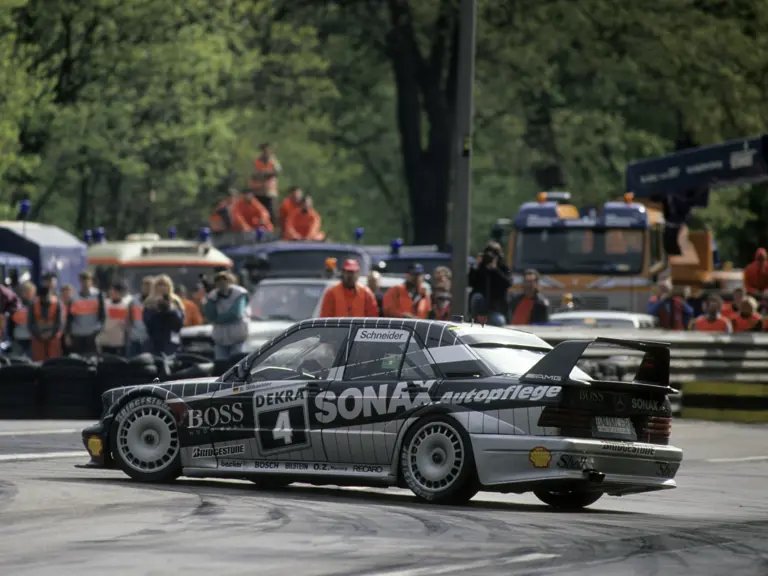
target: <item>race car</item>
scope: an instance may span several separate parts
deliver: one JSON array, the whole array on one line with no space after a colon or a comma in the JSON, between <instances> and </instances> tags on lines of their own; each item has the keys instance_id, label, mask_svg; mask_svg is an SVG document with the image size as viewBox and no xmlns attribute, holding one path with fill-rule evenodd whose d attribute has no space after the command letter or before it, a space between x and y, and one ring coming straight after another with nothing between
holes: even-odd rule
<instances>
[{"instance_id":1,"label":"race car","mask_svg":"<svg viewBox=\"0 0 768 576\"><path fill-rule=\"evenodd\" d=\"M668 345L603 338L566 341L553 348L539 337L523 331L458 322L373 318L323 318L299 321L218 377L115 388L103 393L104 411L99 423L83 430L83 441L92 459L85 467L118 468L137 481L166 482L182 476L248 479L268 489L298 482L320 485L358 485L408 488L422 500L438 503L464 503L481 490L508 493L533 492L541 501L556 508L579 509L596 502L603 494L620 495L675 488L683 451L670 445L671 416ZM593 343L637 349L645 353L634 382L595 381L576 366L585 349Z\"/></svg>"}]
</instances>

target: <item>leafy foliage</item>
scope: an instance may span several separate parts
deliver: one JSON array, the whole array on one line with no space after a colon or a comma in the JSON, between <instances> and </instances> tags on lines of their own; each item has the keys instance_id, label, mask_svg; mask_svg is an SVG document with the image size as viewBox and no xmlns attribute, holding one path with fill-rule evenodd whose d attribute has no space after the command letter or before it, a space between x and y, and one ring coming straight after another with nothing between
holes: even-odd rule
<instances>
[{"instance_id":1,"label":"leafy foliage","mask_svg":"<svg viewBox=\"0 0 768 576\"><path fill-rule=\"evenodd\" d=\"M103 224L113 238L134 231L175 227L193 233L231 184L244 187L259 143L272 140L285 170L280 187L296 183L313 195L330 236L345 241L357 226L365 226L367 241L381 243L397 236L421 243L446 242L452 178L458 32L458 0L235 0L144 1L3 0L0 46L0 217L12 216L15 203L26 194L33 202L33 217L76 231ZM479 0L473 171L473 241L479 245L496 217L509 217L539 189L570 189L579 204L595 204L621 195L625 166L633 159L766 131L767 38L761 33L768 21L767 5L747 0L650 0L640 3L593 0ZM725 256L743 261L751 257L756 242L768 243L768 229L762 224L768 205L760 186L714 192L698 219L716 230Z\"/></svg>"}]
</instances>

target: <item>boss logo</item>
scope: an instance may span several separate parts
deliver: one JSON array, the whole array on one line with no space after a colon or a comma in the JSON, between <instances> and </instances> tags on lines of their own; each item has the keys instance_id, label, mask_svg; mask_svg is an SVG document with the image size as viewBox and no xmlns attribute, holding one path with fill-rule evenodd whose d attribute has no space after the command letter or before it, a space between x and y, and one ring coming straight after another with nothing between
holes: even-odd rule
<instances>
[{"instance_id":1,"label":"boss logo","mask_svg":"<svg viewBox=\"0 0 768 576\"><path fill-rule=\"evenodd\" d=\"M583 401L596 403L604 401L604 396L601 392L589 390L580 390L579 395L579 399Z\"/></svg>"},{"instance_id":2,"label":"boss logo","mask_svg":"<svg viewBox=\"0 0 768 576\"><path fill-rule=\"evenodd\" d=\"M206 408L205 410L194 409L188 411L188 428L194 429L206 426L210 427L223 426L242 422L244 415L242 403L237 403L230 405L224 405Z\"/></svg>"}]
</instances>

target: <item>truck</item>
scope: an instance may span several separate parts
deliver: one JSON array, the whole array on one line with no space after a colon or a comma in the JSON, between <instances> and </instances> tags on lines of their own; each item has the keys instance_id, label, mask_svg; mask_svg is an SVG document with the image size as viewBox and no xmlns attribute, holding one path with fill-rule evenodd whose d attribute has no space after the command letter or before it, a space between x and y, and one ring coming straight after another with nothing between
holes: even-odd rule
<instances>
[{"instance_id":1,"label":"truck","mask_svg":"<svg viewBox=\"0 0 768 576\"><path fill-rule=\"evenodd\" d=\"M768 136L762 136L691 149L630 163L625 174L626 191L622 199L580 209L570 203L569 192L541 192L535 202L523 203L514 219L497 219L491 234L494 239L506 245L507 263L513 273L513 291L520 291L524 270L535 269L541 274L540 285L542 292L557 303L562 294L571 293L584 309L601 310L610 309L643 312L655 284L662 278L670 278L675 286L728 292L741 285L743 272L721 265L713 234L708 230L690 230L687 224L694 208L707 206L711 189L768 180Z\"/></svg>"}]
</instances>

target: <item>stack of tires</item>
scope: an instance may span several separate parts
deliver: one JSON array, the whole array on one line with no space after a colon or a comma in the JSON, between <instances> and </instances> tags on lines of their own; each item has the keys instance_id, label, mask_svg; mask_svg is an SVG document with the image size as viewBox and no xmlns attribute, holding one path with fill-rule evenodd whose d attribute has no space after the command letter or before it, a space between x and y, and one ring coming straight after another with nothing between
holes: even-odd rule
<instances>
[{"instance_id":1,"label":"stack of tires","mask_svg":"<svg viewBox=\"0 0 768 576\"><path fill-rule=\"evenodd\" d=\"M0 419L33 419L39 417L39 407L41 399L40 376L40 366L23 357L0 357Z\"/></svg>"},{"instance_id":2,"label":"stack of tires","mask_svg":"<svg viewBox=\"0 0 768 576\"><path fill-rule=\"evenodd\" d=\"M88 419L93 417L93 398L99 396L96 362L92 359L88 359L73 355L67 357L55 358L47 360L40 366L40 383L42 403L42 417L48 419Z\"/></svg>"}]
</instances>

